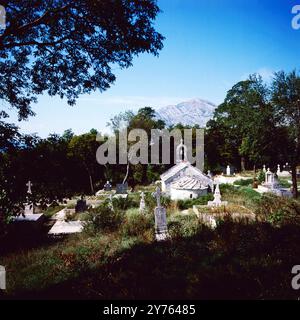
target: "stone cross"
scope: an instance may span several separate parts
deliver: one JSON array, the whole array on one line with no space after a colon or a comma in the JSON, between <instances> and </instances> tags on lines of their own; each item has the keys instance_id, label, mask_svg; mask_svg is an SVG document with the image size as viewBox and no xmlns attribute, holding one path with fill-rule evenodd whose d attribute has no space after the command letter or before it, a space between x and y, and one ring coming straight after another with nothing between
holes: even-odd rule
<instances>
[{"instance_id":1,"label":"stone cross","mask_svg":"<svg viewBox=\"0 0 300 320\"><path fill-rule=\"evenodd\" d=\"M29 180L27 184L26 185L28 188L27 192L28 194L32 194L32 189L31 191L32 184L30 180Z\"/></svg>"},{"instance_id":2,"label":"stone cross","mask_svg":"<svg viewBox=\"0 0 300 320\"><path fill-rule=\"evenodd\" d=\"M161 195L162 195L161 191L159 187L157 187L155 192L151 194L153 195L152 196L156 198L157 203L157 207L161 207Z\"/></svg>"}]
</instances>

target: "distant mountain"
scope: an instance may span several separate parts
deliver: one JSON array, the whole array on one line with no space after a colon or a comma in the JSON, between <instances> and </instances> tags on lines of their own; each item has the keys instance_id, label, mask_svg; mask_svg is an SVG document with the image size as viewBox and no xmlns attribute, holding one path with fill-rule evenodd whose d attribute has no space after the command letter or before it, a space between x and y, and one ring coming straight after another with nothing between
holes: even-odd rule
<instances>
[{"instance_id":1,"label":"distant mountain","mask_svg":"<svg viewBox=\"0 0 300 320\"><path fill-rule=\"evenodd\" d=\"M179 123L192 126L194 125L198 125L201 127L205 127L206 123L212 118L216 105L210 102L200 99L193 99L188 101L180 103L176 105L171 105L161 108L156 111L157 115L157 118L163 120L167 126L175 125Z\"/></svg>"}]
</instances>

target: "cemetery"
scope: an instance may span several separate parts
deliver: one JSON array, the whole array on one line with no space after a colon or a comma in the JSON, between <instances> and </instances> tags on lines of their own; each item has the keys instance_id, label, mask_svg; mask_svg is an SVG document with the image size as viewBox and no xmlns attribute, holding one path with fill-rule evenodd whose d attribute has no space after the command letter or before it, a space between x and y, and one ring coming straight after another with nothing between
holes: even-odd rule
<instances>
[{"instance_id":1,"label":"cemetery","mask_svg":"<svg viewBox=\"0 0 300 320\"><path fill-rule=\"evenodd\" d=\"M162 181L130 189L128 183L112 183L108 180L95 195L77 196L48 209L43 213L38 205L31 204L29 200L24 204L25 210L11 222L12 229L25 230L31 225L29 235L21 232L23 250L19 247L5 253L0 262L14 273L14 277L8 278L9 288L4 297L52 298L81 297L95 297L99 289L104 298L111 294L121 298L125 296L117 293L124 284L119 280L105 279L105 267L107 263L113 263L117 269L120 258L126 268L138 268L136 272L143 274L147 271L148 253L154 250L163 250L164 259L169 259L169 253L177 247L187 251L186 256L181 254L181 259L192 259L193 255L192 250L204 250L203 245L208 244L209 239L222 236L222 230L226 225L233 233L237 227L246 232L243 237L249 232L255 234L261 227L279 223L276 208L280 202L279 208L290 207L290 214L294 216L293 210L300 210L300 204L291 199L289 188L281 188L279 181L286 185L290 179L290 174L278 172L273 173L264 166L255 173L255 180L252 172L233 173L227 165L224 173L202 172L191 165L184 158L176 160L176 165L160 176ZM91 292L80 279L84 270L91 270L95 268L101 273L96 275L89 274L88 281L92 281ZM132 266L126 255L136 254L141 249L145 260L141 265ZM28 197L34 194L36 187L29 181L26 185ZM35 235L38 243L30 244L26 249L26 238ZM177 290L168 294L163 290L160 294L179 298L180 294ZM203 259L211 259L212 252L206 250ZM198 283L197 297L202 295L202 283ZM275 213L262 209L267 203L269 209L275 207ZM45 270L53 275L50 280L41 270ZM234 246L240 245L240 239L235 239ZM114 286L106 281L118 281ZM197 240L197 233L205 238ZM128 274L128 280L137 282ZM83 296L75 290L84 290ZM145 291L140 297L149 297ZM188 262L186 268L193 268ZM215 291L208 293L215 297ZM180 148L185 145L181 141ZM183 249L185 245L192 247Z\"/></svg>"},{"instance_id":2,"label":"cemetery","mask_svg":"<svg viewBox=\"0 0 300 320\"><path fill-rule=\"evenodd\" d=\"M32 1L12 1L0 4L0 300L210 300L231 299L254 300L287 299L299 300L299 292L292 287L292 268L300 264L300 73L297 69L299 41L294 41L298 29L288 16L292 11L286 1L272 0L272 14L278 18L274 23L267 9L269 5L256 1L225 1L162 1L151 0L77 1ZM137 310L113 308L112 304L107 314L135 314ZM246 19L253 28L240 27Z\"/></svg>"}]
</instances>

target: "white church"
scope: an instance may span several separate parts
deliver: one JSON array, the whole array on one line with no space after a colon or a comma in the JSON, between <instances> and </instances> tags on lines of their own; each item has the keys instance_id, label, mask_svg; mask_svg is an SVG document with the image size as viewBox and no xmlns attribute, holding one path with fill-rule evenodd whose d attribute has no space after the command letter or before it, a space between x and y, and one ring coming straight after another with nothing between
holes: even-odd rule
<instances>
[{"instance_id":1,"label":"white church","mask_svg":"<svg viewBox=\"0 0 300 320\"><path fill-rule=\"evenodd\" d=\"M161 175L162 191L169 195L172 200L177 200L194 199L207 194L209 187L213 192L213 180L204 174L197 168L191 165L191 164L187 159L187 147L183 143L182 139L181 142L178 146L176 150L176 165L171 168L167 171Z\"/></svg>"}]
</instances>

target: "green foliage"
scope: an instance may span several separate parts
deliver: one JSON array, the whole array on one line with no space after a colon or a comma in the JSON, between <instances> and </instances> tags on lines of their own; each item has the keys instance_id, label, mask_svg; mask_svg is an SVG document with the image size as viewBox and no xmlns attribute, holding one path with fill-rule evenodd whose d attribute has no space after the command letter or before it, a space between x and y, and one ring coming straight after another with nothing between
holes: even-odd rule
<instances>
[{"instance_id":1,"label":"green foliage","mask_svg":"<svg viewBox=\"0 0 300 320\"><path fill-rule=\"evenodd\" d=\"M25 2L15 2L5 7L8 18L6 30L1 36L0 43L1 47L0 62L0 99L19 110L19 118L24 119L34 114L30 108L30 104L37 101L37 96L43 93L47 93L51 96L57 95L68 100L69 105L74 105L79 95L93 92L97 90L103 91L109 88L116 78L113 72L112 65L127 69L132 63L133 57L141 53L147 52L156 55L162 48L163 36L154 30L153 22L160 10L154 0L146 0L141 3L130 1L122 3L118 1L88 1L82 0L67 2L60 0L56 1L43 1L30 6ZM21 28L14 27L16 20ZM104 48L102 51L94 48Z\"/></svg>"},{"instance_id":2,"label":"green foliage","mask_svg":"<svg viewBox=\"0 0 300 320\"><path fill-rule=\"evenodd\" d=\"M208 201L209 201L213 200L213 194L210 193L208 194L195 199L179 200L177 202L178 209L183 210L185 210L191 208L195 205L206 205Z\"/></svg>"},{"instance_id":3,"label":"green foliage","mask_svg":"<svg viewBox=\"0 0 300 320\"><path fill-rule=\"evenodd\" d=\"M112 199L113 205L114 208L120 211L125 211L131 208L138 208L139 206L139 200L137 197L127 196L127 198L117 197Z\"/></svg>"},{"instance_id":4,"label":"green foliage","mask_svg":"<svg viewBox=\"0 0 300 320\"><path fill-rule=\"evenodd\" d=\"M280 226L288 224L300 225L300 202L296 200L292 199L285 198L270 194L266 194L260 199L258 208L255 212L259 217L270 222L275 225Z\"/></svg>"},{"instance_id":5,"label":"green foliage","mask_svg":"<svg viewBox=\"0 0 300 320\"><path fill-rule=\"evenodd\" d=\"M122 222L124 218L124 214L120 211L114 208L114 212L107 201L96 208L90 210L90 215L88 219L89 220L87 224L86 229L88 232L109 231L113 231L118 229Z\"/></svg>"},{"instance_id":6,"label":"green foliage","mask_svg":"<svg viewBox=\"0 0 300 320\"><path fill-rule=\"evenodd\" d=\"M261 170L258 175L258 178L257 178L260 183L266 182L265 181L265 172L262 170Z\"/></svg>"},{"instance_id":7,"label":"green foliage","mask_svg":"<svg viewBox=\"0 0 300 320\"><path fill-rule=\"evenodd\" d=\"M153 233L154 227L154 215L146 214L141 214L138 209L134 209L132 210L128 210L126 213L124 221L121 227L121 231L124 236L129 237L137 237L141 235L145 232L148 231L152 231Z\"/></svg>"},{"instance_id":8,"label":"green foliage","mask_svg":"<svg viewBox=\"0 0 300 320\"><path fill-rule=\"evenodd\" d=\"M247 186L252 185L253 181L253 179L241 179L236 181L235 180L234 185L243 186Z\"/></svg>"},{"instance_id":9,"label":"green foliage","mask_svg":"<svg viewBox=\"0 0 300 320\"><path fill-rule=\"evenodd\" d=\"M282 186L284 188L290 188L291 187L291 183L290 183L285 179L278 179L278 181L281 187Z\"/></svg>"},{"instance_id":10,"label":"green foliage","mask_svg":"<svg viewBox=\"0 0 300 320\"><path fill-rule=\"evenodd\" d=\"M186 238L194 236L202 230L204 226L202 225L196 215L184 215L178 214L176 215L171 215L169 220L168 223L168 230L170 235L172 239L181 238Z\"/></svg>"},{"instance_id":11,"label":"green foliage","mask_svg":"<svg viewBox=\"0 0 300 320\"><path fill-rule=\"evenodd\" d=\"M52 205L47 208L47 209L43 211L43 214L47 217L51 217L56 213L66 207L62 205Z\"/></svg>"},{"instance_id":12,"label":"green foliage","mask_svg":"<svg viewBox=\"0 0 300 320\"><path fill-rule=\"evenodd\" d=\"M153 213L154 208L157 206L156 198L154 196L153 198L152 192L146 192L145 194L145 198L146 206L149 212L149 213ZM169 208L172 202L170 198L166 196L162 196L161 199L161 203L163 207Z\"/></svg>"},{"instance_id":13,"label":"green foliage","mask_svg":"<svg viewBox=\"0 0 300 320\"><path fill-rule=\"evenodd\" d=\"M232 193L236 192L236 188L233 185L229 184L222 184L218 187L220 187L220 191L222 195L225 193Z\"/></svg>"}]
</instances>

